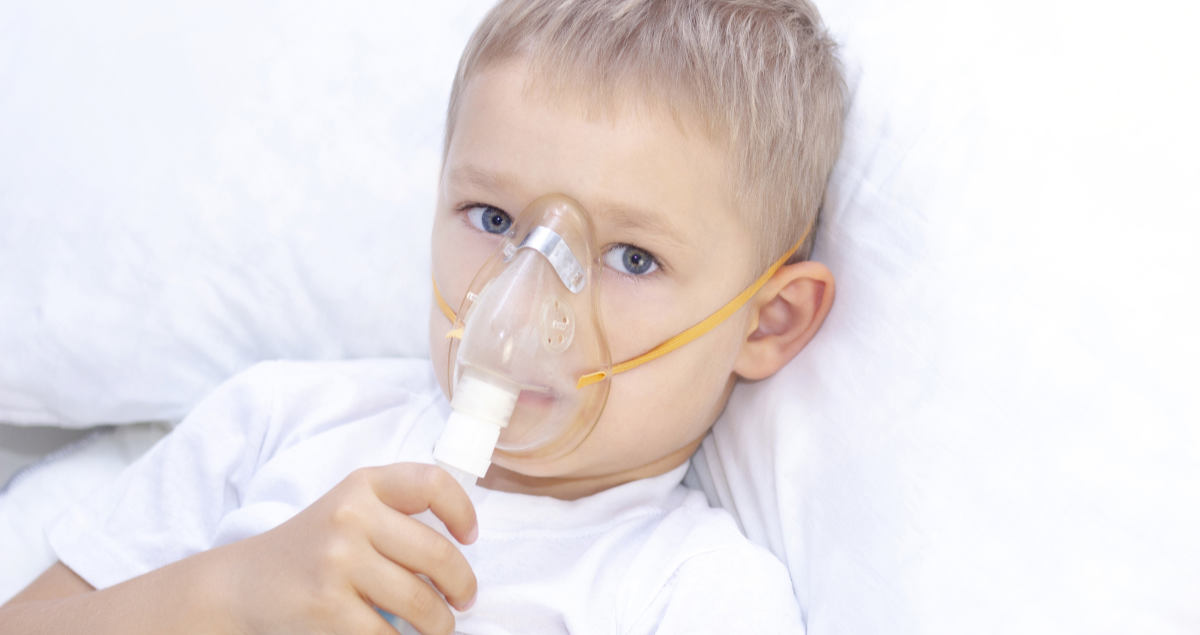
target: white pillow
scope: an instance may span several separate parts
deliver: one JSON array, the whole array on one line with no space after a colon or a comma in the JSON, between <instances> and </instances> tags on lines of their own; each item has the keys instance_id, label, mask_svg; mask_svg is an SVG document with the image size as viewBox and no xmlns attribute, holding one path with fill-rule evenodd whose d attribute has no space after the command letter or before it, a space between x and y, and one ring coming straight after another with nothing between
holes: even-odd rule
<instances>
[{"instance_id":1,"label":"white pillow","mask_svg":"<svg viewBox=\"0 0 1200 635\"><path fill-rule=\"evenodd\" d=\"M0 421L76 426L181 417L200 396L236 371L264 358L333 358L427 354L428 247L445 105L458 54L490 1L471 0L450 6L377 0L316 4L238 2L183 4L139 0L115 4L82 2L5 3L0 10L0 326Z\"/></svg>"},{"instance_id":2,"label":"white pillow","mask_svg":"<svg viewBox=\"0 0 1200 635\"><path fill-rule=\"evenodd\" d=\"M816 253L838 276L838 299L822 332L794 363L770 380L740 387L699 455L697 477L738 516L751 537L768 545L787 562L812 635L831 633L1200 633L1200 373L1200 301L1198 297L1200 210L1195 60L1200 59L1194 6L1151 2L1127 12L1076 1L1008 3L860 0L823 3L824 16L842 44L852 93L846 145L831 186Z\"/></svg>"}]
</instances>

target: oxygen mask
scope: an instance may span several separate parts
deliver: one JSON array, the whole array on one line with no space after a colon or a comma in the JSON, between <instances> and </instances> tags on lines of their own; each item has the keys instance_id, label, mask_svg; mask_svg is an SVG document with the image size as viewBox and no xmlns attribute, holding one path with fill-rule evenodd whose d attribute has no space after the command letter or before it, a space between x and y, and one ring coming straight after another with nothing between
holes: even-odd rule
<instances>
[{"instance_id":1,"label":"oxygen mask","mask_svg":"<svg viewBox=\"0 0 1200 635\"><path fill-rule=\"evenodd\" d=\"M610 382L601 380L581 387L579 377L610 366L609 350L598 310L596 277L600 274L592 222L580 205L564 195L546 195L532 202L503 236L502 245L475 276L454 319L447 367L453 413L434 455L438 461L481 477L489 465L492 451L514 455L546 457L570 452L588 435L604 407Z\"/></svg>"}]
</instances>

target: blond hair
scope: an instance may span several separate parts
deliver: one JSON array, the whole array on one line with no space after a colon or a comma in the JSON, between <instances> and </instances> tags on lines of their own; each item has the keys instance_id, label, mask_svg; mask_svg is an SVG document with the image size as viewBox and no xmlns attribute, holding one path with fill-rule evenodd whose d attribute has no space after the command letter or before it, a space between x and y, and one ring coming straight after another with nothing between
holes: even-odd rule
<instances>
[{"instance_id":1,"label":"blond hair","mask_svg":"<svg viewBox=\"0 0 1200 635\"><path fill-rule=\"evenodd\" d=\"M632 91L651 103L666 106L676 118L698 123L710 137L725 144L730 152L738 200L763 238L762 262L774 260L796 241L810 224L815 223L827 180L840 147L843 110L843 83L832 40L826 33L816 9L806 0L503 0L482 20L463 53L450 97L445 142L449 148L462 92L468 80L489 64L525 56L538 74L551 84L585 91L593 103L610 104ZM811 249L811 237L792 260L805 259Z\"/></svg>"}]
</instances>

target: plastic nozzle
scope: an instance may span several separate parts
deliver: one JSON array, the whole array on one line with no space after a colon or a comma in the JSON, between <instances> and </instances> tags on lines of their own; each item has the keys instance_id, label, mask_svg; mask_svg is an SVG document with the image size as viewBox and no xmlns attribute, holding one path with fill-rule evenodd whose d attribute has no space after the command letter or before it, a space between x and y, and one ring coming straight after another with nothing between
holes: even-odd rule
<instances>
[{"instance_id":1,"label":"plastic nozzle","mask_svg":"<svg viewBox=\"0 0 1200 635\"><path fill-rule=\"evenodd\" d=\"M502 429L509 424L519 392L467 369L457 383L451 405L452 411L445 428L434 449L434 459L451 473L466 487L472 476L477 479L485 475L491 463L491 457Z\"/></svg>"}]
</instances>

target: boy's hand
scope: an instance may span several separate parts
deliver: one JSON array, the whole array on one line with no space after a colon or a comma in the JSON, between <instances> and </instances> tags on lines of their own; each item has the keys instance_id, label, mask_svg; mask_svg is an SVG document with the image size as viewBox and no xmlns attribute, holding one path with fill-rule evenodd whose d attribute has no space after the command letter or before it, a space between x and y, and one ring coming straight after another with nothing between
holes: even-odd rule
<instances>
[{"instance_id":1,"label":"boy's hand","mask_svg":"<svg viewBox=\"0 0 1200 635\"><path fill-rule=\"evenodd\" d=\"M402 618L426 635L451 633L455 622L446 602L462 610L474 602L476 578L456 544L410 516L430 509L462 545L476 540L477 526L473 505L459 484L441 468L413 462L356 470L316 502L274 530L227 546L225 565L236 574L230 596L245 632L396 633L376 611L376 606Z\"/></svg>"}]
</instances>

